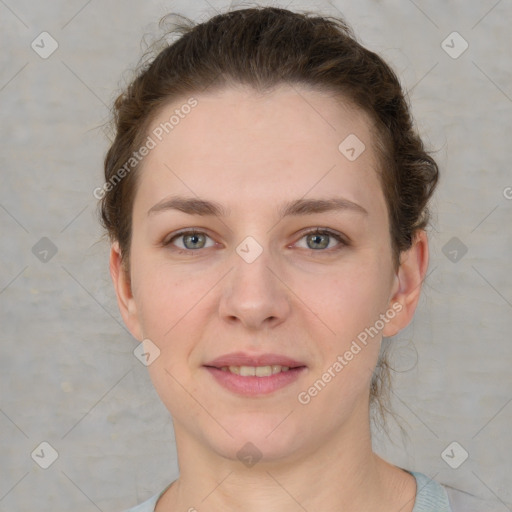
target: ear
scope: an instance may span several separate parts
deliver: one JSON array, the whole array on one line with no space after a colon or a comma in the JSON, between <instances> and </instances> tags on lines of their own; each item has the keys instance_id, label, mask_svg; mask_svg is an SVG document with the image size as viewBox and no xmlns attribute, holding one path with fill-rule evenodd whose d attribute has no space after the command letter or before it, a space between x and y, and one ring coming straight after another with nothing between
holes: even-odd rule
<instances>
[{"instance_id":1,"label":"ear","mask_svg":"<svg viewBox=\"0 0 512 512\"><path fill-rule=\"evenodd\" d=\"M123 262L120 248L118 242L114 241L111 246L110 255L110 272L116 293L119 310L126 325L134 337L139 341L143 339L142 331L138 315L136 304L132 293L130 275Z\"/></svg>"},{"instance_id":2,"label":"ear","mask_svg":"<svg viewBox=\"0 0 512 512\"><path fill-rule=\"evenodd\" d=\"M412 319L420 297L421 287L426 274L429 259L428 239L425 230L418 230L415 235L412 246L406 251L401 253L399 269L395 275L392 296L388 306L397 313L385 326L383 330L383 336L388 337L393 336L406 327Z\"/></svg>"}]
</instances>

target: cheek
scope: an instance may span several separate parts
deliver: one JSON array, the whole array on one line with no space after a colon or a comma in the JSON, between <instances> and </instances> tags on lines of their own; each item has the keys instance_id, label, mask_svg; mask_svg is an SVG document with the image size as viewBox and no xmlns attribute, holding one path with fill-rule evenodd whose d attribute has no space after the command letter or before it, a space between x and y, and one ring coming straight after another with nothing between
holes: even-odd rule
<instances>
[{"instance_id":1,"label":"cheek","mask_svg":"<svg viewBox=\"0 0 512 512\"><path fill-rule=\"evenodd\" d=\"M313 387L317 384L322 390L325 383L326 392L322 391L323 398L318 401L319 411L322 403L328 402L333 404L332 412L336 415L340 413L339 407L343 408L367 393L380 351L381 329L375 327L383 308L384 287L377 282L375 271L366 266L367 271L359 271L354 268L349 271L340 271L337 277L324 281L324 292L322 296L317 289L314 293L317 297L314 310L318 312L319 318L334 332L327 336L318 336L321 329L327 332L321 324L312 335L321 354L319 362L312 374L309 383ZM316 389L311 389L314 395Z\"/></svg>"},{"instance_id":2,"label":"cheek","mask_svg":"<svg viewBox=\"0 0 512 512\"><path fill-rule=\"evenodd\" d=\"M150 251L145 251L141 248L132 252L132 290L141 322L143 323L146 330L159 338L172 327L185 312L190 302L194 300L194 288L197 292L197 286L193 286L187 276L176 267L151 256ZM196 279L198 285L200 280Z\"/></svg>"},{"instance_id":3,"label":"cheek","mask_svg":"<svg viewBox=\"0 0 512 512\"><path fill-rule=\"evenodd\" d=\"M312 278L307 288L303 288L302 295L315 303L315 310L321 318L325 318L325 322L329 324L338 336L346 337L350 335L355 335L359 331L373 324L386 305L387 291L388 284L378 267L379 266L365 263L364 265L347 265L331 272L321 277Z\"/></svg>"},{"instance_id":4,"label":"cheek","mask_svg":"<svg viewBox=\"0 0 512 512\"><path fill-rule=\"evenodd\" d=\"M187 372L186 365L201 335L201 330L204 329L214 311L208 295L218 279L218 275L207 271L191 272L166 262L152 261L138 267L138 271L134 276L134 296L144 337L148 338L156 344L160 351L160 357L150 367L150 372L165 379L169 378L165 370L182 375Z\"/></svg>"},{"instance_id":5,"label":"cheek","mask_svg":"<svg viewBox=\"0 0 512 512\"><path fill-rule=\"evenodd\" d=\"M334 334L321 326L311 335L317 339L318 349L322 352L322 356L311 381L319 378L322 382L333 381L332 385L328 384L330 391L324 395L326 399L342 402L352 396L358 396L367 390L379 356L382 326L379 320L387 305L387 282L375 261L358 266L348 266L327 279L322 279L322 287L311 288L310 298L315 305L313 309ZM327 336L318 336L319 328L331 333Z\"/></svg>"}]
</instances>

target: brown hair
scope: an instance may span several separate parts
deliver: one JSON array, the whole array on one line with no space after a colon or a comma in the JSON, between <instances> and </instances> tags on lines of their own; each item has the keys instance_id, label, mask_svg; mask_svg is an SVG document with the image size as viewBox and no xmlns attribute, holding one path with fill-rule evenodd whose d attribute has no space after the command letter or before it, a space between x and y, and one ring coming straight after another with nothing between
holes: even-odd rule
<instances>
[{"instance_id":1,"label":"brown hair","mask_svg":"<svg viewBox=\"0 0 512 512\"><path fill-rule=\"evenodd\" d=\"M388 210L393 259L396 271L399 264L400 253L410 248L416 231L425 228L429 221L428 203L438 182L438 167L432 157L428 155L414 127L406 98L396 75L378 55L362 46L344 20L336 17L294 12L275 7L255 7L226 12L197 25L191 22L174 24L176 28L167 35L181 34L174 42L165 45L155 58L141 66L136 77L114 103L113 116L115 138L106 155L104 163L105 181L113 185L103 191L101 202L101 220L111 239L119 242L124 261L128 266L131 237L132 206L136 189L137 172L127 172L116 182L120 170L144 142L151 122L164 104L211 87L221 88L234 84L249 85L259 91L269 91L283 83L298 84L333 93L341 99L347 99L367 113L374 124L375 148L380 158L379 175ZM387 390L387 362L382 353L370 390L372 399L380 396Z\"/></svg>"}]
</instances>

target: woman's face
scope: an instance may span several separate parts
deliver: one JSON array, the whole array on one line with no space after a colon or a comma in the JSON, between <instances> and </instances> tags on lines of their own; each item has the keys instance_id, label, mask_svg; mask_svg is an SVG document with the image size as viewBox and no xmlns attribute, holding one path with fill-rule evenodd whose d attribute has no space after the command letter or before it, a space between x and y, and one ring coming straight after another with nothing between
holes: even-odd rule
<instances>
[{"instance_id":1,"label":"woman's face","mask_svg":"<svg viewBox=\"0 0 512 512\"><path fill-rule=\"evenodd\" d=\"M395 334L399 308L391 302L399 284L394 272L386 202L377 177L377 160L367 117L360 111L325 94L300 87L283 86L270 94L261 96L248 87L196 95L196 107L181 109L188 99L172 103L161 110L149 133L156 145L143 160L134 204L130 266L131 290L128 285L121 312L135 337L152 341L144 347L157 358L148 366L154 386L173 417L178 441L184 436L232 459L250 441L270 460L314 450L327 438L360 429L367 422L369 385L378 358L381 336ZM220 368L227 366L260 367L257 375L242 376ZM180 121L160 132L178 108Z\"/></svg>"}]
</instances>

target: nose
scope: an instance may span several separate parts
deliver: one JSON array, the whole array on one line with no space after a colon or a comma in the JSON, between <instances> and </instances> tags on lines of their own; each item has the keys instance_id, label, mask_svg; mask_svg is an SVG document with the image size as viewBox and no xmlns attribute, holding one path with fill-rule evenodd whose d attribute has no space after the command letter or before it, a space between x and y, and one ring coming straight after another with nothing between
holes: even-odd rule
<instances>
[{"instance_id":1,"label":"nose","mask_svg":"<svg viewBox=\"0 0 512 512\"><path fill-rule=\"evenodd\" d=\"M223 287L219 307L219 314L225 321L234 325L239 324L249 330L259 330L276 326L282 323L289 315L291 310L289 292L279 268L278 262L273 260L268 250L264 250L254 261L246 260L235 251L233 253L233 268L222 282Z\"/></svg>"}]
</instances>

